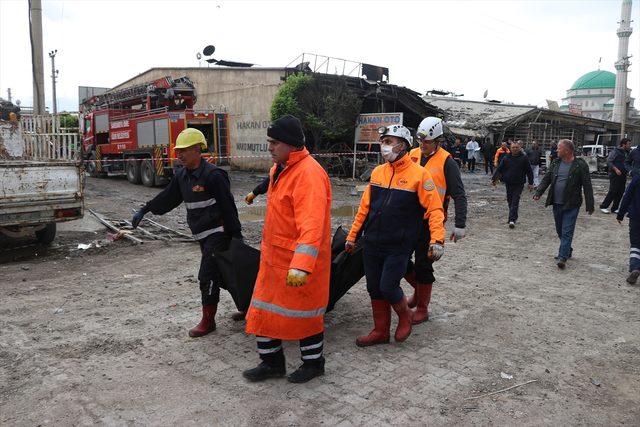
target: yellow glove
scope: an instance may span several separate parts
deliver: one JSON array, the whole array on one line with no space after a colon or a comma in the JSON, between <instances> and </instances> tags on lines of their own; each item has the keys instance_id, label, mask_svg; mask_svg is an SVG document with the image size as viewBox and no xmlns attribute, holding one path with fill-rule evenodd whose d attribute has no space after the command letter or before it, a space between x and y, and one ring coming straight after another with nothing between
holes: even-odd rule
<instances>
[{"instance_id":1,"label":"yellow glove","mask_svg":"<svg viewBox=\"0 0 640 427\"><path fill-rule=\"evenodd\" d=\"M245 196L245 202L249 205L251 205L256 197L256 196L252 191Z\"/></svg>"},{"instance_id":2,"label":"yellow glove","mask_svg":"<svg viewBox=\"0 0 640 427\"><path fill-rule=\"evenodd\" d=\"M307 281L308 277L308 273L304 271L296 269L290 269L287 276L286 281L287 286L295 287L299 287L305 285Z\"/></svg>"}]
</instances>

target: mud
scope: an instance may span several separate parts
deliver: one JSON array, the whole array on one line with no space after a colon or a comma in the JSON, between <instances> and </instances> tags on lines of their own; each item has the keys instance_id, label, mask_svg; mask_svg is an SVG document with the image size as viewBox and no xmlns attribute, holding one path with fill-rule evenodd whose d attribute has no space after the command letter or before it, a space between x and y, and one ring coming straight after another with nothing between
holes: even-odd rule
<instances>
[{"instance_id":1,"label":"mud","mask_svg":"<svg viewBox=\"0 0 640 427\"><path fill-rule=\"evenodd\" d=\"M189 339L186 330L197 322L200 308L196 276L200 256L197 244L152 242L136 246L122 240L83 250L76 249L79 243L105 242L107 231L87 220L61 228L54 247L39 247L32 239L0 240L0 425L172 424L189 425L353 425L453 425L640 425L640 286L626 285L628 246L627 225L619 226L611 215L579 215L574 244L575 252L565 271L559 271L552 260L558 244L550 211L523 194L520 220L515 230L507 229L505 189L489 187L486 175L463 175L469 198L468 236L458 244L447 243L445 257L437 264L430 322L416 326L408 341L364 349L354 346L355 337L371 328L370 309L363 279L326 318L326 375L305 385L292 385L281 379L253 385L242 380L241 371L257 364L254 339L243 334L243 324L231 322L232 300L224 291L217 318L218 330L202 339ZM87 179L87 206L110 218L130 219L131 211L161 190L131 185L123 179ZM232 172L232 187L244 225L243 235L251 245L259 245L265 201L261 196L251 208L244 205L243 198L263 176L256 174ZM333 226L348 225L360 197L351 195L355 182L333 180L334 205ZM187 231L183 206L165 216L150 218L178 230ZM300 363L295 343L286 345L289 372ZM606 180L595 181L597 202L604 196ZM485 397L479 396L534 380L529 384Z\"/></svg>"}]
</instances>

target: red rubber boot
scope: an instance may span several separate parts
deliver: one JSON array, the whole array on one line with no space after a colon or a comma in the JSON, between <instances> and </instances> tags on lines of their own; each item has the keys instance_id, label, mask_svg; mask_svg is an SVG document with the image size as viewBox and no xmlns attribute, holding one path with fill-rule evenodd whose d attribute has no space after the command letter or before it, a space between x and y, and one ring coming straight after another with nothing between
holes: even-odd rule
<instances>
[{"instance_id":1,"label":"red rubber boot","mask_svg":"<svg viewBox=\"0 0 640 427\"><path fill-rule=\"evenodd\" d=\"M429 319L428 306L430 302L432 290L432 284L417 284L416 291L416 298L417 302L416 307L413 313L412 324L414 325L422 323Z\"/></svg>"},{"instance_id":2,"label":"red rubber boot","mask_svg":"<svg viewBox=\"0 0 640 427\"><path fill-rule=\"evenodd\" d=\"M414 290L414 294L408 299L408 304L409 308L413 308L416 307L417 302L416 295L416 288L418 284L417 283L415 272L413 269L412 271L406 274L405 274L404 278Z\"/></svg>"},{"instance_id":3,"label":"red rubber boot","mask_svg":"<svg viewBox=\"0 0 640 427\"><path fill-rule=\"evenodd\" d=\"M200 337L205 335L215 330L216 328L215 317L217 309L217 304L212 305L208 305L202 307L203 316L199 324L193 328L189 330L189 337Z\"/></svg>"},{"instance_id":4,"label":"red rubber boot","mask_svg":"<svg viewBox=\"0 0 640 427\"><path fill-rule=\"evenodd\" d=\"M397 303L392 305L392 307L398 316L399 320L395 334L395 342L402 342L406 340L411 333L412 327L412 318L413 314L412 310L408 306L407 299L404 295L403 298Z\"/></svg>"},{"instance_id":5,"label":"red rubber boot","mask_svg":"<svg viewBox=\"0 0 640 427\"><path fill-rule=\"evenodd\" d=\"M391 315L389 302L385 300L371 300L374 323L374 328L367 336L361 336L356 339L356 345L360 347L372 346L372 345L388 343L390 339L390 333Z\"/></svg>"}]
</instances>

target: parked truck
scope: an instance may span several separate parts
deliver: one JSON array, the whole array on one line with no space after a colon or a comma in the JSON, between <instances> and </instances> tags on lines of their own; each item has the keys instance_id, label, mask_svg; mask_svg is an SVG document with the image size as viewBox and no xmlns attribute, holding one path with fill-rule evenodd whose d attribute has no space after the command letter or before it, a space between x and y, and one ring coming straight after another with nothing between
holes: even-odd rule
<instances>
[{"instance_id":1,"label":"parked truck","mask_svg":"<svg viewBox=\"0 0 640 427\"><path fill-rule=\"evenodd\" d=\"M81 106L81 125L83 156L87 166L87 172L93 177L124 175L130 183L151 186L165 184L173 174L175 157L174 146L178 134L187 127L196 128L202 131L209 145L203 156L211 157L216 164L228 164L229 144L228 114L209 110L195 110L194 106L197 98L196 89L188 77L173 78L167 77L121 89L109 91L86 100Z\"/></svg>"},{"instance_id":2,"label":"parked truck","mask_svg":"<svg viewBox=\"0 0 640 427\"><path fill-rule=\"evenodd\" d=\"M0 233L13 238L35 235L38 241L44 244L50 244L55 239L57 223L81 218L84 213L83 179L84 173L78 154L78 136L74 134L65 134L24 132L15 114L11 120L0 120Z\"/></svg>"}]
</instances>

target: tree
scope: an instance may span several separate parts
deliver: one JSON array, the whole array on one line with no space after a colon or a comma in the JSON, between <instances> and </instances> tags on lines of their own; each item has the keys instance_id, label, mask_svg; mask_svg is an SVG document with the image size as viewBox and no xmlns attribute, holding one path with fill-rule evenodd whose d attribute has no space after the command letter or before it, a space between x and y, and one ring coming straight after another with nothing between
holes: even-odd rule
<instances>
[{"instance_id":1,"label":"tree","mask_svg":"<svg viewBox=\"0 0 640 427\"><path fill-rule=\"evenodd\" d=\"M358 95L347 86L345 79L341 78L321 79L308 74L299 73L289 77L280 88L274 99L271 109L271 118L274 120L286 114L290 114L297 117L301 120L307 139L307 145L318 151L323 151L336 142L343 142L352 140L356 119L361 110L362 101Z\"/></svg>"},{"instance_id":2,"label":"tree","mask_svg":"<svg viewBox=\"0 0 640 427\"><path fill-rule=\"evenodd\" d=\"M79 123L78 122L78 116L64 113L59 116L59 121L61 129L62 128L78 128Z\"/></svg>"}]
</instances>

